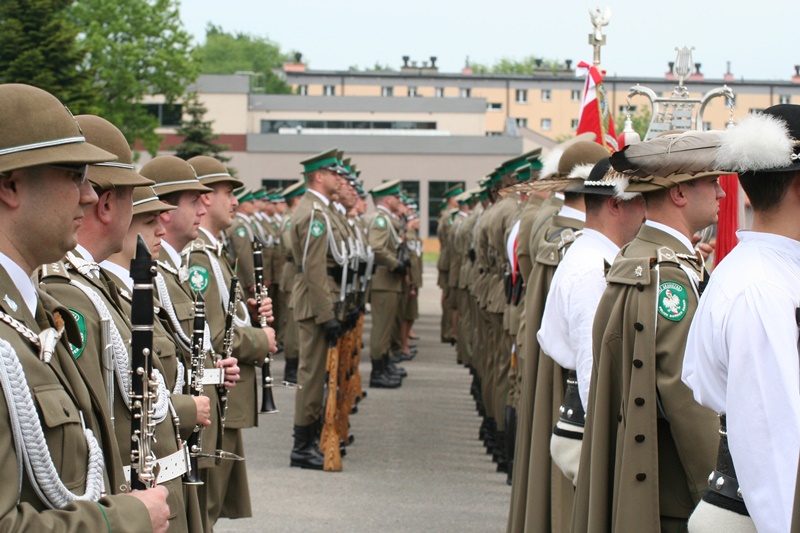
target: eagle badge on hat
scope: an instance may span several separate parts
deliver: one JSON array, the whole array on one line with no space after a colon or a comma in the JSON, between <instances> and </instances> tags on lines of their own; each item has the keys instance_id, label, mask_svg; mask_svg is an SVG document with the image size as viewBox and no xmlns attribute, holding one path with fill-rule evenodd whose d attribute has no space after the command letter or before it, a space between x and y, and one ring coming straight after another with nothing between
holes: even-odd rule
<instances>
[{"instance_id":1,"label":"eagle badge on hat","mask_svg":"<svg viewBox=\"0 0 800 533\"><path fill-rule=\"evenodd\" d=\"M207 288L209 284L209 272L204 266L195 265L189 269L189 284L194 292L203 293Z\"/></svg>"},{"instance_id":2,"label":"eagle badge on hat","mask_svg":"<svg viewBox=\"0 0 800 533\"><path fill-rule=\"evenodd\" d=\"M321 236L323 233L325 228L324 224L321 220L315 219L311 225L310 232L312 236L317 237Z\"/></svg>"},{"instance_id":3,"label":"eagle badge on hat","mask_svg":"<svg viewBox=\"0 0 800 533\"><path fill-rule=\"evenodd\" d=\"M658 313L669 320L677 322L683 319L686 314L688 306L686 289L682 284L675 282L670 281L662 283L659 287L658 298Z\"/></svg>"}]
</instances>

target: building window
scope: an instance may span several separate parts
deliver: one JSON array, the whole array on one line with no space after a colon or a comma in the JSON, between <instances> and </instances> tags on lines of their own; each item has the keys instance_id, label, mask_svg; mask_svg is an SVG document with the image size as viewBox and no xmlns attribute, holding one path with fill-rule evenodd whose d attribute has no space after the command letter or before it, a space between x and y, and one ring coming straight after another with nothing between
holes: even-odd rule
<instances>
[{"instance_id":1,"label":"building window","mask_svg":"<svg viewBox=\"0 0 800 533\"><path fill-rule=\"evenodd\" d=\"M623 116L629 113L632 117L634 115L637 110L637 106L620 105L619 108L619 113L623 115Z\"/></svg>"},{"instance_id":2,"label":"building window","mask_svg":"<svg viewBox=\"0 0 800 533\"><path fill-rule=\"evenodd\" d=\"M471 89L469 88L460 88L459 92L459 96L462 98L470 98L471 96Z\"/></svg>"},{"instance_id":3,"label":"building window","mask_svg":"<svg viewBox=\"0 0 800 533\"><path fill-rule=\"evenodd\" d=\"M550 131L552 126L552 124L551 119L547 118L543 118L542 120L541 118L541 130L544 131Z\"/></svg>"},{"instance_id":4,"label":"building window","mask_svg":"<svg viewBox=\"0 0 800 533\"><path fill-rule=\"evenodd\" d=\"M335 86L331 85L325 85L323 89L323 95L326 96L335 96Z\"/></svg>"},{"instance_id":5,"label":"building window","mask_svg":"<svg viewBox=\"0 0 800 533\"><path fill-rule=\"evenodd\" d=\"M444 88L442 87L436 87L435 90L435 97L438 98L443 98L444 96Z\"/></svg>"},{"instance_id":6,"label":"building window","mask_svg":"<svg viewBox=\"0 0 800 533\"><path fill-rule=\"evenodd\" d=\"M571 99L574 103L575 102L581 101L581 91L579 90L571 90Z\"/></svg>"},{"instance_id":7,"label":"building window","mask_svg":"<svg viewBox=\"0 0 800 533\"><path fill-rule=\"evenodd\" d=\"M438 224L438 220L441 214L441 206L444 199L444 194L451 186L464 182L450 181L430 181L428 184L428 237L432 238L437 236Z\"/></svg>"},{"instance_id":8,"label":"building window","mask_svg":"<svg viewBox=\"0 0 800 533\"><path fill-rule=\"evenodd\" d=\"M331 120L260 120L260 133L265 134L287 134L300 133L305 129L346 130L436 130L437 122L397 121L367 121L359 120L353 121Z\"/></svg>"},{"instance_id":9,"label":"building window","mask_svg":"<svg viewBox=\"0 0 800 533\"><path fill-rule=\"evenodd\" d=\"M579 124L579 119L572 119L571 122L571 130L573 131L577 131Z\"/></svg>"},{"instance_id":10,"label":"building window","mask_svg":"<svg viewBox=\"0 0 800 533\"><path fill-rule=\"evenodd\" d=\"M393 87L382 87L381 90L381 96L386 97L392 97L393 95Z\"/></svg>"},{"instance_id":11,"label":"building window","mask_svg":"<svg viewBox=\"0 0 800 533\"><path fill-rule=\"evenodd\" d=\"M703 130L706 131L712 130L712 126L711 122L705 121L703 123Z\"/></svg>"},{"instance_id":12,"label":"building window","mask_svg":"<svg viewBox=\"0 0 800 533\"><path fill-rule=\"evenodd\" d=\"M182 105L178 104L144 104L147 112L157 118L159 127L180 127L182 120Z\"/></svg>"},{"instance_id":13,"label":"building window","mask_svg":"<svg viewBox=\"0 0 800 533\"><path fill-rule=\"evenodd\" d=\"M543 89L541 92L541 97L543 102L550 102L552 97L550 89Z\"/></svg>"},{"instance_id":14,"label":"building window","mask_svg":"<svg viewBox=\"0 0 800 533\"><path fill-rule=\"evenodd\" d=\"M408 97L414 97L418 96L418 92L417 87L408 87L407 94Z\"/></svg>"},{"instance_id":15,"label":"building window","mask_svg":"<svg viewBox=\"0 0 800 533\"><path fill-rule=\"evenodd\" d=\"M307 85L299 85L297 89L297 94L299 95L306 96L308 93L308 89Z\"/></svg>"},{"instance_id":16,"label":"building window","mask_svg":"<svg viewBox=\"0 0 800 533\"><path fill-rule=\"evenodd\" d=\"M496 102L487 102L487 111L502 111L502 103Z\"/></svg>"},{"instance_id":17,"label":"building window","mask_svg":"<svg viewBox=\"0 0 800 533\"><path fill-rule=\"evenodd\" d=\"M503 135L503 132L499 131L486 131L485 134L486 137L498 137Z\"/></svg>"},{"instance_id":18,"label":"building window","mask_svg":"<svg viewBox=\"0 0 800 533\"><path fill-rule=\"evenodd\" d=\"M791 102L791 96L789 95L780 95L779 98L779 103L782 104L790 104Z\"/></svg>"},{"instance_id":19,"label":"building window","mask_svg":"<svg viewBox=\"0 0 800 533\"><path fill-rule=\"evenodd\" d=\"M749 111L750 114L758 114L763 112L765 110L762 108L750 108Z\"/></svg>"},{"instance_id":20,"label":"building window","mask_svg":"<svg viewBox=\"0 0 800 533\"><path fill-rule=\"evenodd\" d=\"M272 179L262 178L261 182L261 186L267 190L277 188L284 188L296 182L296 180L292 179Z\"/></svg>"},{"instance_id":21,"label":"building window","mask_svg":"<svg viewBox=\"0 0 800 533\"><path fill-rule=\"evenodd\" d=\"M523 89L517 89L516 91L516 95L515 99L516 103L527 103L528 101L528 91Z\"/></svg>"},{"instance_id":22,"label":"building window","mask_svg":"<svg viewBox=\"0 0 800 533\"><path fill-rule=\"evenodd\" d=\"M515 120L518 127L527 127L527 118L516 118Z\"/></svg>"},{"instance_id":23,"label":"building window","mask_svg":"<svg viewBox=\"0 0 800 533\"><path fill-rule=\"evenodd\" d=\"M420 181L401 181L401 189L405 194L408 198L413 199L419 200L420 196Z\"/></svg>"}]
</instances>

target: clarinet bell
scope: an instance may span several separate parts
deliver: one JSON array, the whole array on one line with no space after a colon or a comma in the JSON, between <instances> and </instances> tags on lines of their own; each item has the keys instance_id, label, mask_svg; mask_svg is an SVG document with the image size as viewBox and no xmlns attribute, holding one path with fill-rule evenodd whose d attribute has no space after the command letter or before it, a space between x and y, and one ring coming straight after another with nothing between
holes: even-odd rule
<instances>
[{"instance_id":1,"label":"clarinet bell","mask_svg":"<svg viewBox=\"0 0 800 533\"><path fill-rule=\"evenodd\" d=\"M263 414L273 414L279 412L275 404L271 387L264 387L262 390L262 403L260 413Z\"/></svg>"}]
</instances>

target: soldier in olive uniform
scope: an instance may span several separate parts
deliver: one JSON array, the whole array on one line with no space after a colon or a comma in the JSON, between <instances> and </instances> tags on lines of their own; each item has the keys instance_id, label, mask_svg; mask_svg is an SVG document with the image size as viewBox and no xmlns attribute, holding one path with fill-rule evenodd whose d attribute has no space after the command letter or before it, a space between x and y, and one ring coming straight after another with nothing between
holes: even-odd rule
<instances>
[{"instance_id":1,"label":"soldier in olive uniform","mask_svg":"<svg viewBox=\"0 0 800 533\"><path fill-rule=\"evenodd\" d=\"M438 276L437 284L442 290L442 308L441 339L443 343L453 343L455 339L453 327L453 304L450 299L449 270L450 257L449 228L452 221L451 216L457 208L456 196L463 192L463 184L457 184L445 191L442 206L442 210L437 227L437 234L440 244L440 255L437 262Z\"/></svg>"},{"instance_id":2,"label":"soldier in olive uniform","mask_svg":"<svg viewBox=\"0 0 800 533\"><path fill-rule=\"evenodd\" d=\"M2 398L0 402L0 420L6 425L0 433L3 458L0 468L5 484L0 493L0 528L6 531L79 531L112 529L116 531L166 531L170 510L166 502L168 491L163 487L122 495L129 490L121 468L120 456L107 406L93 395L73 359L67 337L78 346L82 346L79 328L69 311L46 294L38 292L33 277L38 266L56 261L77 244L76 232L86 211L99 200L86 178L86 164L114 161L116 156L87 142L77 122L59 100L39 88L18 84L0 85L0 115L6 125L0 137L0 226L3 236L0 246L0 285L4 294L0 303L2 348L0 352Z\"/></svg>"},{"instance_id":3,"label":"soldier in olive uniform","mask_svg":"<svg viewBox=\"0 0 800 533\"><path fill-rule=\"evenodd\" d=\"M253 285L254 275L252 248L253 239L257 236L253 217L257 210L257 197L260 191L255 191L242 187L234 191L238 204L232 224L224 233L231 247L229 260L234 262L230 265L236 272L240 280L245 297L249 299L254 297L254 289Z\"/></svg>"},{"instance_id":4,"label":"soldier in olive uniform","mask_svg":"<svg viewBox=\"0 0 800 533\"><path fill-rule=\"evenodd\" d=\"M73 348L73 356L91 388L97 388L96 395L103 397L109 389L113 390L113 412L117 438L124 465L129 465L132 442L130 432L131 411L128 399L128 377L130 373L128 349L132 336L128 310L124 307L115 284L98 265L112 254L121 251L124 237L130 225L133 187L148 186L154 182L134 172L130 149L122 133L105 119L91 115L81 115L76 118L88 140L119 156L119 161L89 166L88 178L98 195L99 202L88 211L78 232L78 247L67 253L62 262L46 265L40 271L41 288L68 307L77 321L85 340L83 346ZM169 523L180 530L189 528L181 478L186 468L186 450L182 445L178 414L182 415L185 428L191 429L197 421L198 404L206 400L194 400L175 388L177 368L173 350L170 354L157 349L152 362L158 384L159 396L152 419L156 423L152 449L158 460L160 470L159 483L168 488L170 495L168 499L172 513ZM111 381L105 369L104 350L107 342L111 342L115 377ZM101 338L102 320L110 320L110 339ZM195 527L200 525L199 513L190 520ZM197 499L196 491L186 493L193 500ZM197 511L196 501L189 507Z\"/></svg>"},{"instance_id":5,"label":"soldier in olive uniform","mask_svg":"<svg viewBox=\"0 0 800 533\"><path fill-rule=\"evenodd\" d=\"M396 323L402 288L402 279L406 274L407 266L398 260L398 248L401 244L401 239L395 226L395 211L399 208L400 180L392 180L373 188L370 192L377 209L372 213L368 222L368 241L375 255L375 272L372 278L370 290L370 301L373 317L370 344L370 355L372 362L372 371L370 377L370 387L396 388L401 385L401 379L391 368L390 356L392 331Z\"/></svg>"},{"instance_id":6,"label":"soldier in olive uniform","mask_svg":"<svg viewBox=\"0 0 800 533\"><path fill-rule=\"evenodd\" d=\"M334 149L303 161L306 190L292 216L290 235L294 263L299 271L294 283L291 303L298 326L300 344L299 353L298 386L295 405L294 440L290 464L296 467L322 470L324 458L317 441L317 428L321 426L327 349L330 343L335 343L341 332L342 309L339 304L341 298L340 281L335 278L335 267L340 265L342 251L337 243L342 241L336 236L329 216L331 202L340 187L339 174L341 166Z\"/></svg>"},{"instance_id":7,"label":"soldier in olive uniform","mask_svg":"<svg viewBox=\"0 0 800 533\"><path fill-rule=\"evenodd\" d=\"M716 413L696 403L680 378L688 330L706 274L701 256L696 252L691 240L694 234L717 220L720 199L725 196L718 183L719 172L711 172L719 132L686 132L632 145L609 158L615 171L629 171L630 183L624 191L642 193L645 200L647 220L634 240L622 249L606 275L608 285L596 312L593 330L593 366L573 517L572 531L686 531L687 519L706 488L708 475L714 468L718 441ZM681 157L684 138L692 141L692 159ZM631 163L629 155L648 151L646 163Z\"/></svg>"},{"instance_id":8,"label":"soldier in olive uniform","mask_svg":"<svg viewBox=\"0 0 800 533\"><path fill-rule=\"evenodd\" d=\"M288 208L282 219L280 249L284 259L284 263L280 279L280 285L282 293L281 300L285 305L284 321L282 325L284 344L284 353L286 364L284 371L284 381L293 384L297 384L297 376L299 352L299 344L297 323L294 318L293 309L290 302L295 277L298 273L298 269L294 262L290 233L292 216L300 197L305 193L305 182L301 180L283 189L283 196Z\"/></svg>"}]
</instances>

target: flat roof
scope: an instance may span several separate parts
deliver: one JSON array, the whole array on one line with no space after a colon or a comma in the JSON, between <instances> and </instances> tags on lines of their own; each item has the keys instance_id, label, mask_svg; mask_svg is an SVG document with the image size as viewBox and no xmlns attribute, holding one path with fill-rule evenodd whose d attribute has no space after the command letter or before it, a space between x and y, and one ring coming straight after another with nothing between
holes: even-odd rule
<instances>
[{"instance_id":1,"label":"flat roof","mask_svg":"<svg viewBox=\"0 0 800 533\"><path fill-rule=\"evenodd\" d=\"M359 96L338 97L334 96L316 96L251 94L249 98L249 111L293 111L346 112L384 112L407 113L474 113L483 115L486 111L486 98L443 98Z\"/></svg>"}]
</instances>

